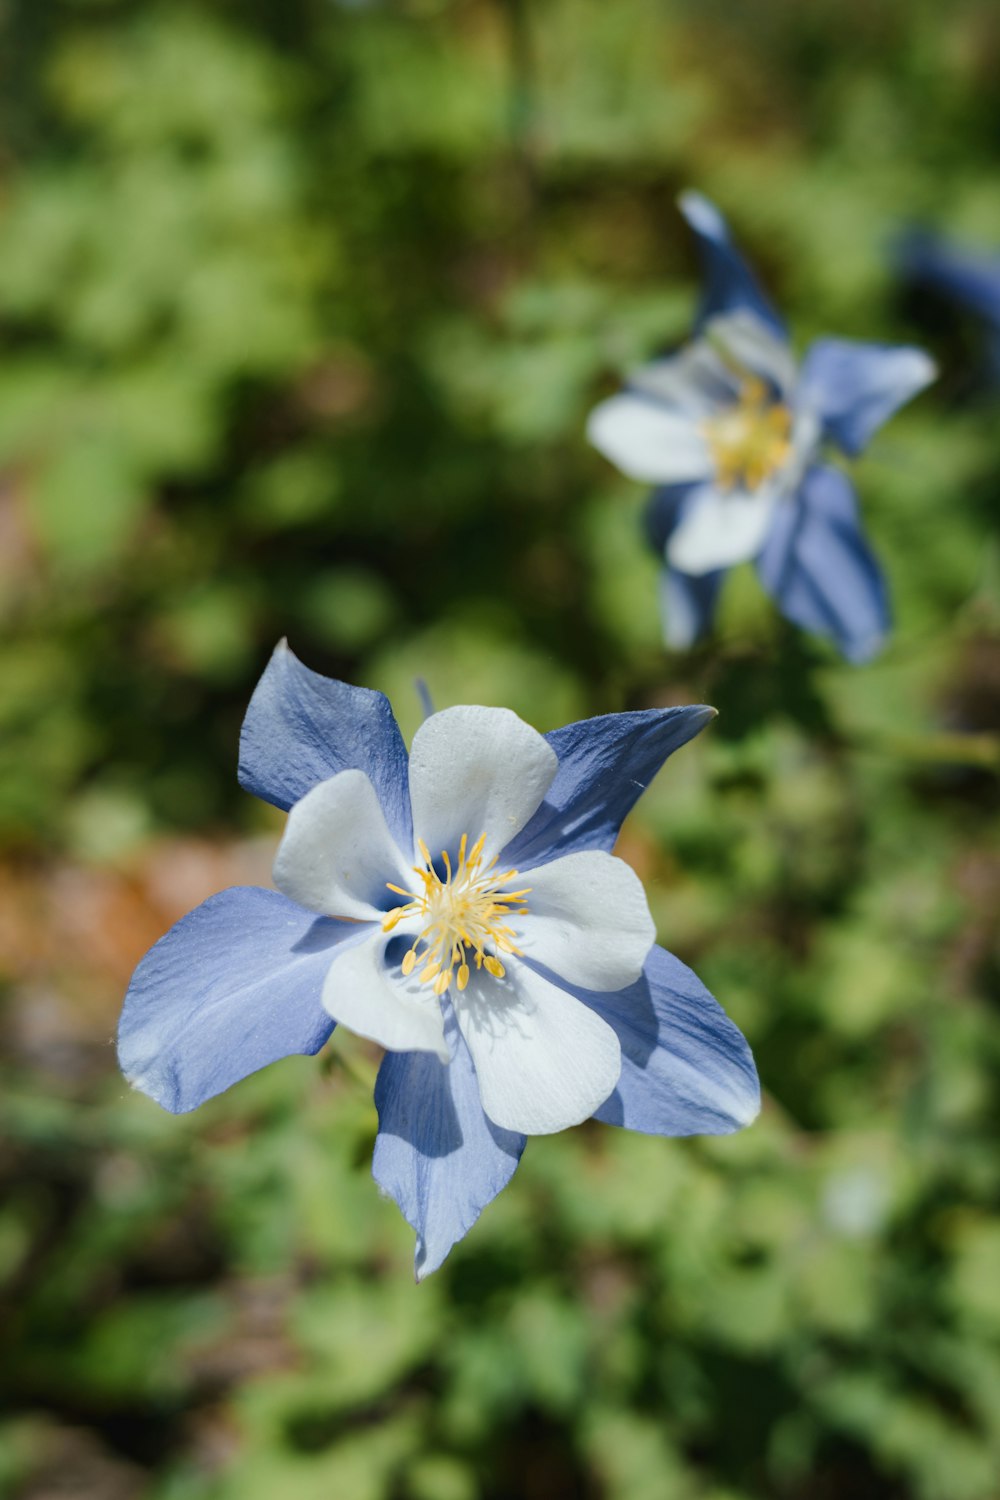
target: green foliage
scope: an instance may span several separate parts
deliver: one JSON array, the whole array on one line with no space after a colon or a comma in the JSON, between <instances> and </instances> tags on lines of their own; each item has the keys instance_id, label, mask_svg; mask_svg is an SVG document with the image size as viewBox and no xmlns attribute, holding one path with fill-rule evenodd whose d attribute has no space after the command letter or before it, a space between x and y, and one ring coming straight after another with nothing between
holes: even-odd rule
<instances>
[{"instance_id":1,"label":"green foliage","mask_svg":"<svg viewBox=\"0 0 1000 1500\"><path fill-rule=\"evenodd\" d=\"M156 1500L556 1500L994 1499L1000 1458L1000 1074L996 737L1000 729L996 396L976 388L976 333L893 289L884 246L901 221L924 217L996 246L997 21L987 0L730 4L719 0L263 0L173 6L152 0L8 0L0 168L0 1139L0 1493ZM119 1081L107 1043L128 965L185 905L265 864L278 823L238 791L233 770L240 715L268 652L282 634L312 667L390 691L408 734L421 712L412 679L425 677L436 702L505 702L543 729L587 713L679 701L714 701L721 716L649 789L622 846L647 883L661 939L692 964L752 1039L768 1098L762 1121L738 1138L666 1142L593 1126L531 1144L516 1178L438 1275L413 1287L411 1232L370 1183L372 1054L339 1034L328 1059L290 1059L181 1121L163 1116ZM943 363L941 384L890 425L856 471L867 523L892 584L898 630L881 662L855 671L778 621L749 573L729 579L717 637L687 658L663 652L639 492L585 447L585 413L630 364L685 333L696 300L695 263L672 197L689 184L718 198L803 344L816 333L927 341Z\"/></svg>"}]
</instances>

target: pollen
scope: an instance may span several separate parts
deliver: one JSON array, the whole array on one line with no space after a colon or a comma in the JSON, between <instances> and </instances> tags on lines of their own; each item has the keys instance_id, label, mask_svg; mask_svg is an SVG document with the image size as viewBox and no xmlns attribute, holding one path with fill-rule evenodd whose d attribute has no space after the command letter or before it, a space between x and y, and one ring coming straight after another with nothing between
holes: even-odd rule
<instances>
[{"instance_id":1,"label":"pollen","mask_svg":"<svg viewBox=\"0 0 1000 1500\"><path fill-rule=\"evenodd\" d=\"M718 483L724 490L742 486L751 491L755 490L787 461L791 453L792 416L787 406L772 399L765 382L754 376L747 376L742 381L737 401L721 413L705 420L703 430L715 464Z\"/></svg>"},{"instance_id":2,"label":"pollen","mask_svg":"<svg viewBox=\"0 0 1000 1500\"><path fill-rule=\"evenodd\" d=\"M443 996L454 983L459 992L466 990L473 966L501 980L507 972L498 954L521 956L510 919L528 912L524 901L531 887L515 890L505 888L517 877L517 870L498 871L498 857L484 864L485 833L470 848L467 834L462 835L454 868L447 852L442 850L443 879L438 875L425 842L417 842L424 865L413 867L419 888L411 892L388 882L388 889L408 900L385 914L382 930L390 933L403 919L417 918L423 925L400 966L407 977L420 965L419 982L430 987L436 996Z\"/></svg>"}]
</instances>

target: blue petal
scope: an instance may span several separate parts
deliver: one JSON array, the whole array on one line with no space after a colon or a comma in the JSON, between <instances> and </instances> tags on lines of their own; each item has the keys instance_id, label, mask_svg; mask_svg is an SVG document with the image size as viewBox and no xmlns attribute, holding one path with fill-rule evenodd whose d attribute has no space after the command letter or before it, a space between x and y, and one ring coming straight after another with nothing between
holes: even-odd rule
<instances>
[{"instance_id":1,"label":"blue petal","mask_svg":"<svg viewBox=\"0 0 1000 1500\"><path fill-rule=\"evenodd\" d=\"M495 1126L483 1113L472 1059L449 1006L446 1013L446 1031L453 1058L448 1066L430 1053L386 1053L376 1082L375 1099L380 1121L373 1159L373 1174L381 1189L392 1197L417 1235L415 1271L418 1280L438 1269L454 1245L470 1230L482 1211L510 1181L525 1146L526 1137Z\"/></svg>"},{"instance_id":2,"label":"blue petal","mask_svg":"<svg viewBox=\"0 0 1000 1500\"><path fill-rule=\"evenodd\" d=\"M730 1134L753 1121L760 1109L759 1083L751 1051L742 1034L690 969L662 947L652 948L641 981L620 992L602 995L577 993L616 1030L622 1046L622 1071L618 1086L594 1118L652 1135Z\"/></svg>"},{"instance_id":3,"label":"blue petal","mask_svg":"<svg viewBox=\"0 0 1000 1500\"><path fill-rule=\"evenodd\" d=\"M651 546L662 557L666 544L681 518L685 499L702 487L702 480L658 486L651 493L644 518L645 531Z\"/></svg>"},{"instance_id":4,"label":"blue petal","mask_svg":"<svg viewBox=\"0 0 1000 1500\"><path fill-rule=\"evenodd\" d=\"M322 985L338 944L364 934L366 926L316 917L275 891L241 886L216 894L176 924L146 955L131 978L119 1027L118 1050L120 1065L129 1082L175 1114L189 1111L265 1065L291 1054L318 1052L334 1028L320 1001Z\"/></svg>"},{"instance_id":5,"label":"blue petal","mask_svg":"<svg viewBox=\"0 0 1000 1500\"><path fill-rule=\"evenodd\" d=\"M904 241L898 253L902 268L911 278L951 297L1000 329L1000 255L972 251L947 243L929 235L914 234Z\"/></svg>"},{"instance_id":6,"label":"blue petal","mask_svg":"<svg viewBox=\"0 0 1000 1500\"><path fill-rule=\"evenodd\" d=\"M696 735L717 713L705 704L611 714L573 723L545 735L559 758L558 771L547 796L524 830L504 849L501 859L523 870L537 863L583 849L612 849L623 820L669 756Z\"/></svg>"},{"instance_id":7,"label":"blue petal","mask_svg":"<svg viewBox=\"0 0 1000 1500\"><path fill-rule=\"evenodd\" d=\"M802 369L798 399L820 415L826 435L850 455L860 453L880 425L935 378L936 368L929 356L918 348L826 338L816 341L808 351Z\"/></svg>"},{"instance_id":8,"label":"blue petal","mask_svg":"<svg viewBox=\"0 0 1000 1500\"><path fill-rule=\"evenodd\" d=\"M687 650L708 631L714 617L719 591L727 570L718 570L698 576L685 574L666 564L661 575L660 590L660 603L664 642L670 649Z\"/></svg>"},{"instance_id":9,"label":"blue petal","mask_svg":"<svg viewBox=\"0 0 1000 1500\"><path fill-rule=\"evenodd\" d=\"M704 280L698 325L717 315L748 309L783 338L787 334L782 321L761 288L755 275L733 243L725 220L713 204L699 193L689 191L682 194L678 201L681 212L697 236L702 263Z\"/></svg>"},{"instance_id":10,"label":"blue petal","mask_svg":"<svg viewBox=\"0 0 1000 1500\"><path fill-rule=\"evenodd\" d=\"M861 529L853 487L843 472L819 465L808 471L796 501L780 507L775 524L756 565L763 585L786 617L801 627L832 638L846 658L857 663L870 659L880 648L891 623L884 578Z\"/></svg>"},{"instance_id":11,"label":"blue petal","mask_svg":"<svg viewBox=\"0 0 1000 1500\"><path fill-rule=\"evenodd\" d=\"M369 777L377 792L390 829L401 849L408 854L413 844L407 778L407 751L389 703L384 694L326 678L305 667L283 641L276 649L252 696L241 732L238 780L247 790L286 811L319 782L347 769L360 769Z\"/></svg>"},{"instance_id":12,"label":"blue petal","mask_svg":"<svg viewBox=\"0 0 1000 1500\"><path fill-rule=\"evenodd\" d=\"M665 562L660 581L660 609L665 645L676 650L686 650L708 631L714 616L718 595L726 570L722 569L698 576L683 574ZM681 517L685 500L702 487L699 482L659 486L651 494L645 517L645 525L648 538L655 551L664 558L667 543Z\"/></svg>"}]
</instances>

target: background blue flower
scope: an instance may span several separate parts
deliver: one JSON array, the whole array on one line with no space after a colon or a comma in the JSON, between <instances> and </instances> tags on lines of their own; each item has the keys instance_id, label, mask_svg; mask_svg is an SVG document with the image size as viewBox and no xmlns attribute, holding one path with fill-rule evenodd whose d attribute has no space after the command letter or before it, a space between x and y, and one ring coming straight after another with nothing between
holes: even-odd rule
<instances>
[{"instance_id":1,"label":"background blue flower","mask_svg":"<svg viewBox=\"0 0 1000 1500\"><path fill-rule=\"evenodd\" d=\"M661 593L667 643L682 648L692 644L711 624L724 571L735 562L753 559L763 586L788 619L833 641L848 660L862 663L877 653L890 623L885 584L860 522L854 488L842 471L820 460L824 443L851 457L861 452L881 424L934 377L933 363L921 350L825 338L814 341L796 371L783 324L734 244L723 217L707 199L689 191L679 204L696 235L703 263L703 292L693 345L635 372L628 391L603 403L590 415L589 432L593 443L631 477L658 483L649 506L648 535L665 562Z\"/></svg>"},{"instance_id":2,"label":"background blue flower","mask_svg":"<svg viewBox=\"0 0 1000 1500\"><path fill-rule=\"evenodd\" d=\"M925 231L913 231L902 239L896 248L896 258L901 271L909 281L963 307L980 319L986 327L991 367L994 377L1000 376L1000 253L990 253L950 241Z\"/></svg>"}]
</instances>

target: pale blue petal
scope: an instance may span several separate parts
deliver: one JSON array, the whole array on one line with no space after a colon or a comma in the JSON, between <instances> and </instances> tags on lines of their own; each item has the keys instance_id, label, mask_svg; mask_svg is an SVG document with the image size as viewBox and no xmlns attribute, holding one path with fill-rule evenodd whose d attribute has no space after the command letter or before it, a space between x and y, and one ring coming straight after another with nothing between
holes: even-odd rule
<instances>
[{"instance_id":1,"label":"pale blue petal","mask_svg":"<svg viewBox=\"0 0 1000 1500\"><path fill-rule=\"evenodd\" d=\"M606 995L577 992L618 1034L622 1050L622 1070L618 1087L594 1115L598 1120L644 1133L673 1136L732 1133L753 1121L760 1109L759 1083L751 1051L742 1034L691 970L663 948L654 947L647 960L642 980L627 989Z\"/></svg>"},{"instance_id":2,"label":"pale blue petal","mask_svg":"<svg viewBox=\"0 0 1000 1500\"><path fill-rule=\"evenodd\" d=\"M452 1248L468 1232L484 1209L511 1179L526 1143L524 1136L495 1126L484 1114L471 1057L449 1006L446 1013L446 1034L453 1058L447 1066L430 1053L386 1053L374 1089L380 1124L373 1157L373 1176L382 1190L392 1197L417 1235L415 1271L418 1280L438 1269Z\"/></svg>"},{"instance_id":3,"label":"pale blue petal","mask_svg":"<svg viewBox=\"0 0 1000 1500\"><path fill-rule=\"evenodd\" d=\"M525 869L577 850L612 848L625 817L669 756L696 735L717 713L703 704L611 714L567 725L545 736L560 760L556 776L545 799L524 830L504 849L500 862Z\"/></svg>"},{"instance_id":4,"label":"pale blue petal","mask_svg":"<svg viewBox=\"0 0 1000 1500\"><path fill-rule=\"evenodd\" d=\"M334 1028L321 1003L322 984L339 943L365 935L369 926L316 917L275 891L241 886L216 894L176 924L144 957L131 979L119 1025L118 1050L121 1069L130 1083L174 1114L188 1111L274 1060L293 1054L318 1052Z\"/></svg>"},{"instance_id":5,"label":"pale blue petal","mask_svg":"<svg viewBox=\"0 0 1000 1500\"><path fill-rule=\"evenodd\" d=\"M715 206L701 194L690 191L682 193L678 201L680 210L697 237L703 270L703 289L698 321L699 325L721 314L748 308L781 336L785 336L784 325L743 257L733 243L726 221Z\"/></svg>"},{"instance_id":6,"label":"pale blue petal","mask_svg":"<svg viewBox=\"0 0 1000 1500\"><path fill-rule=\"evenodd\" d=\"M762 584L786 617L801 627L832 638L846 658L855 662L867 661L880 649L891 622L884 579L861 528L853 486L842 471L819 465L808 472L796 500L781 506L757 567Z\"/></svg>"},{"instance_id":7,"label":"pale blue petal","mask_svg":"<svg viewBox=\"0 0 1000 1500\"><path fill-rule=\"evenodd\" d=\"M797 400L821 417L825 434L848 454L855 455L864 448L877 428L935 378L936 368L930 357L917 347L892 346L823 337L810 347L803 364Z\"/></svg>"},{"instance_id":8,"label":"pale blue petal","mask_svg":"<svg viewBox=\"0 0 1000 1500\"><path fill-rule=\"evenodd\" d=\"M412 845L405 745L387 698L381 693L326 678L304 666L283 641L276 649L253 694L241 732L238 780L247 790L286 811L317 783L349 768L363 771L375 787L388 825L400 848L408 852Z\"/></svg>"}]
</instances>

